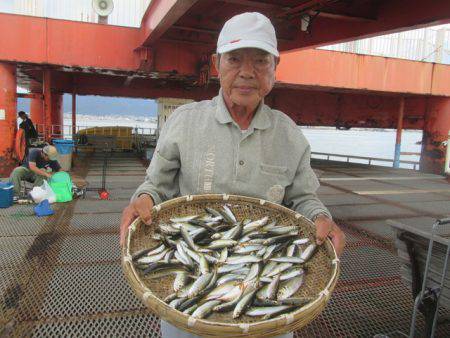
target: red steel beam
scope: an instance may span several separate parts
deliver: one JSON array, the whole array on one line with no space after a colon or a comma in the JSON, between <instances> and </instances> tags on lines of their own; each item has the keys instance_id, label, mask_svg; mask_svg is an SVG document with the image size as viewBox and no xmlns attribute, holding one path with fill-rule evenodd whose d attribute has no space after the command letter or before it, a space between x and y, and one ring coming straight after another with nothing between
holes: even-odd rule
<instances>
[{"instance_id":1,"label":"red steel beam","mask_svg":"<svg viewBox=\"0 0 450 338\"><path fill-rule=\"evenodd\" d=\"M318 16L311 24L311 28L309 33L299 31L295 39L291 41L280 41L280 50L286 50L303 49L350 41L357 39L367 38L385 34L421 28L434 25L445 24L450 23L450 1L446 0L435 0L431 2L420 0L390 0L380 2L375 14L376 20L372 21L349 21L338 18L324 17Z\"/></svg>"},{"instance_id":2,"label":"red steel beam","mask_svg":"<svg viewBox=\"0 0 450 338\"><path fill-rule=\"evenodd\" d=\"M337 88L353 90L364 90L397 93L406 93L445 96L450 96L450 66L399 59L321 50L307 50L303 51L282 53L280 63L277 68L276 79L287 86L315 86L329 88Z\"/></svg>"},{"instance_id":3,"label":"red steel beam","mask_svg":"<svg viewBox=\"0 0 450 338\"><path fill-rule=\"evenodd\" d=\"M257 10L280 10L283 6L263 2L259 1L245 0L221 0L221 2L229 3L241 6L252 7L256 9Z\"/></svg>"},{"instance_id":4,"label":"red steel beam","mask_svg":"<svg viewBox=\"0 0 450 338\"><path fill-rule=\"evenodd\" d=\"M77 67L86 67L123 70L136 70L139 65L139 54L132 52L139 45L140 29L52 19L0 13L0 39L1 43L0 54L0 60L15 61L25 63L50 64Z\"/></svg>"},{"instance_id":5,"label":"red steel beam","mask_svg":"<svg viewBox=\"0 0 450 338\"><path fill-rule=\"evenodd\" d=\"M396 128L398 120L398 107L399 97L375 94L341 93L311 90L284 88L275 88L269 95L266 101L268 105L283 112L289 116L299 125L320 126L356 127L365 128ZM424 125L424 120L427 109L427 97L405 97L403 129L422 129ZM445 100L449 98L440 98Z\"/></svg>"},{"instance_id":6,"label":"red steel beam","mask_svg":"<svg viewBox=\"0 0 450 338\"><path fill-rule=\"evenodd\" d=\"M140 45L145 46L149 46L153 44L173 25L199 0L153 0L150 4L145 13L141 22L141 26L142 36Z\"/></svg>"},{"instance_id":7,"label":"red steel beam","mask_svg":"<svg viewBox=\"0 0 450 338\"><path fill-rule=\"evenodd\" d=\"M306 10L313 9L314 9L318 6L323 6L332 1L328 0L311 0L294 7L287 10L279 14L280 17L287 16L295 14L300 14Z\"/></svg>"},{"instance_id":8,"label":"red steel beam","mask_svg":"<svg viewBox=\"0 0 450 338\"><path fill-rule=\"evenodd\" d=\"M50 141L51 135L52 115L53 117L52 108L53 108L52 101L52 93L51 89L52 83L52 75L50 70L45 69L43 73L43 85L44 107L44 138L46 141Z\"/></svg>"},{"instance_id":9,"label":"red steel beam","mask_svg":"<svg viewBox=\"0 0 450 338\"><path fill-rule=\"evenodd\" d=\"M17 93L17 97L19 98L34 99L42 99L43 97L43 95L42 94L34 93Z\"/></svg>"},{"instance_id":10,"label":"red steel beam","mask_svg":"<svg viewBox=\"0 0 450 338\"><path fill-rule=\"evenodd\" d=\"M0 177L7 177L15 165L16 163L14 156L14 143L17 127L17 104L16 89L17 85L16 78L16 65L3 63L0 62L0 136Z\"/></svg>"}]
</instances>

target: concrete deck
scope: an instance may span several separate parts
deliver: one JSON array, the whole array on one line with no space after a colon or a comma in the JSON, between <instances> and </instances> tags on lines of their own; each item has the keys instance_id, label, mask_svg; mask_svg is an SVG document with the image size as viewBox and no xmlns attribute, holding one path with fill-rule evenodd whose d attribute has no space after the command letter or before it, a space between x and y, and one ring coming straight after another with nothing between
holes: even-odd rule
<instances>
[{"instance_id":1,"label":"concrete deck","mask_svg":"<svg viewBox=\"0 0 450 338\"><path fill-rule=\"evenodd\" d=\"M145 172L142 162L131 154L115 154L108 167L107 187L111 194L111 201L100 201L95 192L89 192L87 198L55 206L56 214L50 217L36 218L30 205L20 205L0 210L0 335L23 336L134 336L159 337L159 320L147 310L135 296L125 280L121 268L118 236L121 209L126 206L133 191L143 180ZM441 176L419 174L413 171L344 163L313 160L313 166L322 179L319 195L346 233L348 243L342 260L342 271L339 282L328 305L320 316L307 327L296 333L297 337L310 336L332 337L339 336L351 336L366 337L381 333L394 337L399 336L398 331L408 332L413 304L410 291L400 278L399 263L392 248L393 232L385 220L394 219L426 229L430 227L436 218L448 216L450 212L450 186ZM91 188L101 184L101 159L99 155L82 161L87 167L77 169L89 181ZM450 323L438 326L438 337L450 336ZM418 329L423 329L425 323L420 315Z\"/></svg>"}]
</instances>

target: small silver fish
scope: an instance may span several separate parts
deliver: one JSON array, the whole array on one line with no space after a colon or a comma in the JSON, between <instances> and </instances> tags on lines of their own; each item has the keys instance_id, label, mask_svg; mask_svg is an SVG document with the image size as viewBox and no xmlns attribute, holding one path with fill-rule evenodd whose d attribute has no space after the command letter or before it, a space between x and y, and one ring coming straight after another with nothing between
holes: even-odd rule
<instances>
[{"instance_id":1,"label":"small silver fish","mask_svg":"<svg viewBox=\"0 0 450 338\"><path fill-rule=\"evenodd\" d=\"M197 304L195 304L189 308L188 308L182 312L185 314L190 315L200 306Z\"/></svg>"},{"instance_id":2,"label":"small silver fish","mask_svg":"<svg viewBox=\"0 0 450 338\"><path fill-rule=\"evenodd\" d=\"M292 307L293 306L285 305L279 305L281 306L261 307L253 307L249 308L246 312L246 315L254 317L255 316L262 316L270 314L273 315L280 312L288 309Z\"/></svg>"},{"instance_id":3,"label":"small silver fish","mask_svg":"<svg viewBox=\"0 0 450 338\"><path fill-rule=\"evenodd\" d=\"M250 270L244 280L246 282L256 279L260 274L262 270L262 266L260 262L256 263L253 263L250 269Z\"/></svg>"},{"instance_id":4,"label":"small silver fish","mask_svg":"<svg viewBox=\"0 0 450 338\"><path fill-rule=\"evenodd\" d=\"M297 233L297 235L299 231L299 227L297 226L276 226L265 231L273 235L281 235L291 233Z\"/></svg>"},{"instance_id":5,"label":"small silver fish","mask_svg":"<svg viewBox=\"0 0 450 338\"><path fill-rule=\"evenodd\" d=\"M277 295L277 299L281 301L282 300L290 297L297 292L302 285L303 283L304 275L300 275L300 276L295 277L281 283Z\"/></svg>"},{"instance_id":6,"label":"small silver fish","mask_svg":"<svg viewBox=\"0 0 450 338\"><path fill-rule=\"evenodd\" d=\"M219 286L212 290L206 297L207 300L216 299L222 297L227 294L230 294L235 288L239 288L240 282L238 281L230 281Z\"/></svg>"},{"instance_id":7,"label":"small silver fish","mask_svg":"<svg viewBox=\"0 0 450 338\"><path fill-rule=\"evenodd\" d=\"M303 274L304 274L304 270L301 268L294 268L290 270L289 270L284 273L283 272L280 276L280 280L282 281L287 280L294 277L299 276Z\"/></svg>"},{"instance_id":8,"label":"small silver fish","mask_svg":"<svg viewBox=\"0 0 450 338\"><path fill-rule=\"evenodd\" d=\"M207 260L204 255L200 255L200 270L202 274L205 274L209 272L209 265Z\"/></svg>"},{"instance_id":9,"label":"small silver fish","mask_svg":"<svg viewBox=\"0 0 450 338\"><path fill-rule=\"evenodd\" d=\"M280 263L271 271L269 271L266 275L266 277L271 277L276 275L292 267L292 263Z\"/></svg>"},{"instance_id":10,"label":"small silver fish","mask_svg":"<svg viewBox=\"0 0 450 338\"><path fill-rule=\"evenodd\" d=\"M242 233L244 235L245 235L267 224L269 217L267 216L264 217L258 220L251 222L244 226Z\"/></svg>"},{"instance_id":11,"label":"small silver fish","mask_svg":"<svg viewBox=\"0 0 450 338\"><path fill-rule=\"evenodd\" d=\"M180 272L178 273L177 273L175 278L174 281L173 288L175 292L177 292L181 290L187 283L188 279L189 281L188 273L186 272Z\"/></svg>"},{"instance_id":12,"label":"small silver fish","mask_svg":"<svg viewBox=\"0 0 450 338\"><path fill-rule=\"evenodd\" d=\"M212 277L213 277L213 273L208 273L201 275L192 285L187 295L188 298L192 298L196 296L202 291L204 290L209 283L210 282Z\"/></svg>"},{"instance_id":13,"label":"small silver fish","mask_svg":"<svg viewBox=\"0 0 450 338\"><path fill-rule=\"evenodd\" d=\"M219 305L221 302L217 300L212 300L206 302L200 306L193 312L191 316L195 318L204 318L210 314L215 306Z\"/></svg>"},{"instance_id":14,"label":"small silver fish","mask_svg":"<svg viewBox=\"0 0 450 338\"><path fill-rule=\"evenodd\" d=\"M280 275L278 275L274 277L274 278L268 286L267 293L267 299L272 300L273 300L276 298L278 290L280 283Z\"/></svg>"},{"instance_id":15,"label":"small silver fish","mask_svg":"<svg viewBox=\"0 0 450 338\"><path fill-rule=\"evenodd\" d=\"M217 286L221 285L230 281L235 281L244 280L246 275L228 273L230 274L228 274L224 275L217 280Z\"/></svg>"},{"instance_id":16,"label":"small silver fish","mask_svg":"<svg viewBox=\"0 0 450 338\"><path fill-rule=\"evenodd\" d=\"M228 256L228 248L224 247L226 248L223 248L220 254L219 261L220 263L224 263L226 260Z\"/></svg>"},{"instance_id":17,"label":"small silver fish","mask_svg":"<svg viewBox=\"0 0 450 338\"><path fill-rule=\"evenodd\" d=\"M165 255L170 249L166 249L161 252L155 255L149 256L144 256L138 259L137 262L139 264L144 264L155 263L163 259Z\"/></svg>"},{"instance_id":18,"label":"small silver fish","mask_svg":"<svg viewBox=\"0 0 450 338\"><path fill-rule=\"evenodd\" d=\"M187 222L194 219L198 218L198 215L190 215L188 216L176 218L172 218L169 220L173 223L182 223Z\"/></svg>"},{"instance_id":19,"label":"small silver fish","mask_svg":"<svg viewBox=\"0 0 450 338\"><path fill-rule=\"evenodd\" d=\"M272 254L277 246L277 244L273 244L268 247L267 248L263 256L263 259L266 260L272 256Z\"/></svg>"},{"instance_id":20,"label":"small silver fish","mask_svg":"<svg viewBox=\"0 0 450 338\"><path fill-rule=\"evenodd\" d=\"M297 246L293 244L289 245L286 251L286 256L287 256L291 257L295 255L296 250Z\"/></svg>"},{"instance_id":21,"label":"small silver fish","mask_svg":"<svg viewBox=\"0 0 450 338\"><path fill-rule=\"evenodd\" d=\"M238 270L245 267L245 264L236 264L234 265L225 265L218 267L218 273L222 274L223 273L231 272L235 270Z\"/></svg>"},{"instance_id":22,"label":"small silver fish","mask_svg":"<svg viewBox=\"0 0 450 338\"><path fill-rule=\"evenodd\" d=\"M223 207L222 207L228 217L228 218L231 222L232 223L236 223L237 221L237 220L235 216L231 210L227 205L223 205Z\"/></svg>"},{"instance_id":23,"label":"small silver fish","mask_svg":"<svg viewBox=\"0 0 450 338\"><path fill-rule=\"evenodd\" d=\"M235 319L240 317L240 316L250 304L257 291L257 289L253 287L249 291L245 290L244 294L238 302L233 312L232 317Z\"/></svg>"},{"instance_id":24,"label":"small silver fish","mask_svg":"<svg viewBox=\"0 0 450 338\"><path fill-rule=\"evenodd\" d=\"M242 264L253 263L257 263L261 261L261 258L255 256L247 255L241 255L239 256L232 256L228 257L225 263L225 264L229 265Z\"/></svg>"},{"instance_id":25,"label":"small silver fish","mask_svg":"<svg viewBox=\"0 0 450 338\"><path fill-rule=\"evenodd\" d=\"M234 253L242 254L249 253L261 250L266 248L262 245L254 244L256 245L248 245L240 246L236 246L234 250Z\"/></svg>"},{"instance_id":26,"label":"small silver fish","mask_svg":"<svg viewBox=\"0 0 450 338\"><path fill-rule=\"evenodd\" d=\"M268 260L282 263L284 263L301 264L305 262L306 261L302 258L296 257L289 257L288 256L284 257L271 258Z\"/></svg>"},{"instance_id":27,"label":"small silver fish","mask_svg":"<svg viewBox=\"0 0 450 338\"><path fill-rule=\"evenodd\" d=\"M219 239L212 242L206 247L209 249L221 249L227 247L231 247L235 246L238 242L234 240L223 239Z\"/></svg>"},{"instance_id":28,"label":"small silver fish","mask_svg":"<svg viewBox=\"0 0 450 338\"><path fill-rule=\"evenodd\" d=\"M177 308L187 299L185 298L177 298L173 300L169 303L169 306L175 309L179 309Z\"/></svg>"},{"instance_id":29,"label":"small silver fish","mask_svg":"<svg viewBox=\"0 0 450 338\"><path fill-rule=\"evenodd\" d=\"M241 235L243 228L243 227L242 223L238 223L238 224L229 230L223 233L222 237L220 238L224 239L228 239L237 240L240 235Z\"/></svg>"},{"instance_id":30,"label":"small silver fish","mask_svg":"<svg viewBox=\"0 0 450 338\"><path fill-rule=\"evenodd\" d=\"M295 240L294 239L293 244L299 245L302 245L307 243L309 242L309 238L302 238L300 239Z\"/></svg>"},{"instance_id":31,"label":"small silver fish","mask_svg":"<svg viewBox=\"0 0 450 338\"><path fill-rule=\"evenodd\" d=\"M307 246L304 250L301 255L301 260L302 258L305 262L307 261L312 257L316 250L318 244L312 243L311 244Z\"/></svg>"},{"instance_id":32,"label":"small silver fish","mask_svg":"<svg viewBox=\"0 0 450 338\"><path fill-rule=\"evenodd\" d=\"M192 238L186 229L182 228L181 227L180 231L184 240L187 244L192 250L197 251L198 249L197 245L194 242Z\"/></svg>"},{"instance_id":33,"label":"small silver fish","mask_svg":"<svg viewBox=\"0 0 450 338\"><path fill-rule=\"evenodd\" d=\"M159 227L160 232L166 235L176 235L180 233L180 229L176 229L170 225L164 224L160 224Z\"/></svg>"},{"instance_id":34,"label":"small silver fish","mask_svg":"<svg viewBox=\"0 0 450 338\"><path fill-rule=\"evenodd\" d=\"M241 294L234 299L228 302L224 303L221 304L214 307L213 311L218 312L225 312L230 310L236 306L236 305L239 301L241 297Z\"/></svg>"}]
</instances>

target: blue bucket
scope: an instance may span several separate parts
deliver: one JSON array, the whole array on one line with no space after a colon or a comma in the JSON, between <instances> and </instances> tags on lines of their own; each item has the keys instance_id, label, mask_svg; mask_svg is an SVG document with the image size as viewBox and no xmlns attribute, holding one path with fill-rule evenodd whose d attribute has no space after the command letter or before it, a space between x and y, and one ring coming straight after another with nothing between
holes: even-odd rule
<instances>
[{"instance_id":1,"label":"blue bucket","mask_svg":"<svg viewBox=\"0 0 450 338\"><path fill-rule=\"evenodd\" d=\"M14 185L8 182L0 182L0 208L7 208L13 205L13 197L14 193L13 189Z\"/></svg>"},{"instance_id":2,"label":"blue bucket","mask_svg":"<svg viewBox=\"0 0 450 338\"><path fill-rule=\"evenodd\" d=\"M74 141L70 140L58 139L53 139L53 143L57 150L59 154L64 155L71 154L73 150L74 145Z\"/></svg>"}]
</instances>

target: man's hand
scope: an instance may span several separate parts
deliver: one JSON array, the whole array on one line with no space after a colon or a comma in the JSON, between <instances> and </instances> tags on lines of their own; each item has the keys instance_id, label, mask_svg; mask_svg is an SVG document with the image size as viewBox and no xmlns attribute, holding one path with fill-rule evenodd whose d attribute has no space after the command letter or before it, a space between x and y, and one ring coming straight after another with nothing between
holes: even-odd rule
<instances>
[{"instance_id":1,"label":"man's hand","mask_svg":"<svg viewBox=\"0 0 450 338\"><path fill-rule=\"evenodd\" d=\"M151 214L151 210L154 206L154 202L150 196L146 194L142 194L126 207L123 211L121 220L120 231L120 245L123 246L127 230L131 223L138 217L142 219L145 224L150 225L152 221Z\"/></svg>"},{"instance_id":2,"label":"man's hand","mask_svg":"<svg viewBox=\"0 0 450 338\"><path fill-rule=\"evenodd\" d=\"M325 240L328 236L331 239L334 246L339 257L342 253L345 245L345 235L341 229L337 225L334 221L323 215L321 215L316 218L315 223L317 229L316 236L317 244L321 245Z\"/></svg>"}]
</instances>

